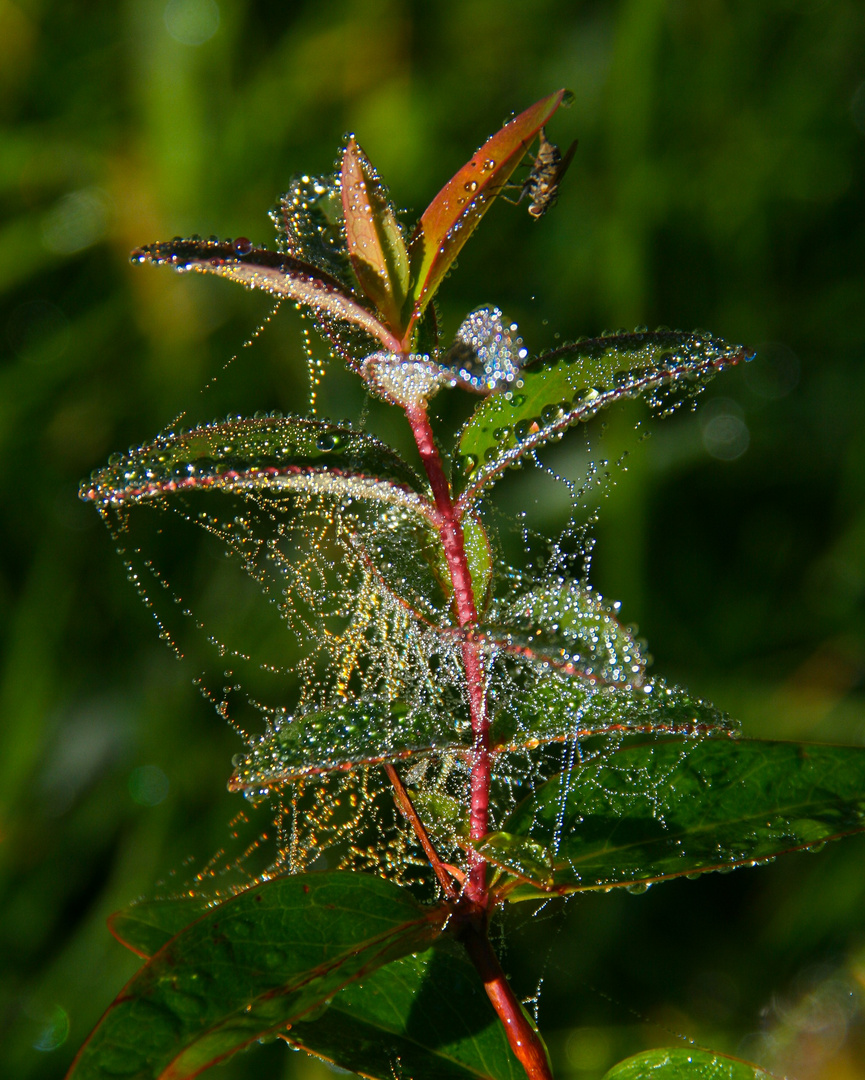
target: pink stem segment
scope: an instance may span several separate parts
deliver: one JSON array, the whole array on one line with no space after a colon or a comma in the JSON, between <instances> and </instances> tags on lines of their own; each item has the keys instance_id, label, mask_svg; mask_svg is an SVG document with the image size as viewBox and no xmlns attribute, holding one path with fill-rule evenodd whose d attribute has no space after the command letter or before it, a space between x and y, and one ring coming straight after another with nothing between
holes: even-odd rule
<instances>
[{"instance_id":1,"label":"pink stem segment","mask_svg":"<svg viewBox=\"0 0 865 1080\"><path fill-rule=\"evenodd\" d=\"M478 623L472 582L465 551L463 529L457 517L450 489L436 445L425 404L407 405L405 410L432 490L439 518L439 530L453 585L457 617L462 628ZM473 839L480 839L488 831L489 799L491 775L489 733L483 660L479 645L467 639L462 648L468 690L473 736L473 750L471 784L470 834ZM468 899L483 907L487 901L486 862L475 854L464 891Z\"/></svg>"}]
</instances>

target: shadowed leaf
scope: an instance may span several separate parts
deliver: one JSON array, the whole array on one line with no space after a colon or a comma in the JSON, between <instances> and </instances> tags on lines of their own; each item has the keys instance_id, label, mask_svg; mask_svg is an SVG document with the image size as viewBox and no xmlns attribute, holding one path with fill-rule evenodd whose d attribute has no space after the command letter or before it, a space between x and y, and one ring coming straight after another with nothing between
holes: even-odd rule
<instances>
[{"instance_id":1,"label":"shadowed leaf","mask_svg":"<svg viewBox=\"0 0 865 1080\"><path fill-rule=\"evenodd\" d=\"M403 1076L421 1080L522 1080L525 1074L509 1048L504 1029L493 1012L476 971L467 958L446 948L435 948L414 956L404 957L340 992L320 1020L294 1025L288 1040L332 1061L339 1066L384 1080L393 1080L393 1064L398 1059Z\"/></svg>"},{"instance_id":2,"label":"shadowed leaf","mask_svg":"<svg viewBox=\"0 0 865 1080\"><path fill-rule=\"evenodd\" d=\"M433 1080L519 1080L524 1074L509 1048L504 1030L495 1016L475 970L462 952L442 946L398 959L338 992L321 1018L295 1023L286 1040L352 1071L362 1067L365 1074L392 1080L392 1063L397 1056L404 1070L419 1080L426 1076ZM147 959L209 906L204 901L187 899L143 902L118 912L108 921L115 937Z\"/></svg>"},{"instance_id":3,"label":"shadowed leaf","mask_svg":"<svg viewBox=\"0 0 865 1080\"><path fill-rule=\"evenodd\" d=\"M445 913L418 905L406 891L378 877L341 871L276 879L249 890L209 911L166 943L124 988L78 1055L68 1075L76 1080L98 1080L119 1074L134 1080L190 1077L262 1036L276 1034L323 1004L343 987L401 956L427 947L437 934Z\"/></svg>"},{"instance_id":4,"label":"shadowed leaf","mask_svg":"<svg viewBox=\"0 0 865 1080\"><path fill-rule=\"evenodd\" d=\"M723 368L750 358L740 346L731 346L708 335L665 331L637 332L590 339L543 355L526 366L510 389L489 396L480 404L460 434L454 478L462 506L470 505L505 469L545 443L562 436L569 426L591 419L600 410L622 399L645 396L651 401L658 392L676 384L707 380Z\"/></svg>"},{"instance_id":5,"label":"shadowed leaf","mask_svg":"<svg viewBox=\"0 0 865 1080\"><path fill-rule=\"evenodd\" d=\"M353 269L364 292L374 304L394 333L402 333L401 316L407 294L409 276L408 255L400 226L381 182L353 136L349 140L343 156L341 182L347 245Z\"/></svg>"},{"instance_id":6,"label":"shadowed leaf","mask_svg":"<svg viewBox=\"0 0 865 1080\"><path fill-rule=\"evenodd\" d=\"M619 1063L606 1073L603 1080L770 1080L772 1075L756 1065L722 1054L690 1047L675 1047L646 1051Z\"/></svg>"},{"instance_id":7,"label":"shadowed leaf","mask_svg":"<svg viewBox=\"0 0 865 1080\"><path fill-rule=\"evenodd\" d=\"M116 940L144 959L148 959L188 925L211 909L213 905L204 899L187 897L175 899L142 901L112 914L108 920L109 929Z\"/></svg>"},{"instance_id":8,"label":"shadowed leaf","mask_svg":"<svg viewBox=\"0 0 865 1080\"><path fill-rule=\"evenodd\" d=\"M181 238L136 249L131 256L132 262L171 266L174 270L211 273L308 307L319 317L353 324L383 344L386 349L398 351L400 342L382 325L378 318L355 299L344 285L318 268L285 254L237 242Z\"/></svg>"},{"instance_id":9,"label":"shadowed leaf","mask_svg":"<svg viewBox=\"0 0 865 1080\"><path fill-rule=\"evenodd\" d=\"M567 91L560 90L538 102L513 119L488 140L437 194L420 219L409 243L411 326L421 314L471 233L524 156L532 139L558 108Z\"/></svg>"},{"instance_id":10,"label":"shadowed leaf","mask_svg":"<svg viewBox=\"0 0 865 1080\"><path fill-rule=\"evenodd\" d=\"M502 831L489 835L478 847L489 860L542 891L559 893L624 885L641 889L658 880L753 864L865 829L865 748L835 747L749 740L709 739L701 742L676 740L626 748L576 765L571 772L555 777L521 803L503 823ZM518 899L534 891L517 889L511 896Z\"/></svg>"}]
</instances>

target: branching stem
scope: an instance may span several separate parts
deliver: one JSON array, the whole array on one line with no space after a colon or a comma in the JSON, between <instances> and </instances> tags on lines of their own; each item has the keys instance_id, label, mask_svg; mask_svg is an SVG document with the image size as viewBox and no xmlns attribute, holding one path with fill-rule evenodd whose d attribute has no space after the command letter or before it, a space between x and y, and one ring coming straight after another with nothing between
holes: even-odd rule
<instances>
[{"instance_id":1,"label":"branching stem","mask_svg":"<svg viewBox=\"0 0 865 1080\"><path fill-rule=\"evenodd\" d=\"M395 767L391 763L385 762L384 767L394 789L397 802L400 808L410 822L439 881L446 896L451 900L456 900L458 894L451 877L438 855L402 781Z\"/></svg>"},{"instance_id":2,"label":"branching stem","mask_svg":"<svg viewBox=\"0 0 865 1080\"><path fill-rule=\"evenodd\" d=\"M432 490L439 517L439 529L453 585L457 618L462 628L477 624L477 617L472 582L465 550L463 530L457 516L449 484L446 478L425 405L408 405L405 410ZM462 650L470 706L473 737L471 787L470 834L473 839L480 839L488 831L489 799L491 775L489 735L489 721L486 705L486 689L482 653L477 642L468 640L463 643ZM488 897L485 861L474 855L464 894L474 903L485 908Z\"/></svg>"},{"instance_id":3,"label":"branching stem","mask_svg":"<svg viewBox=\"0 0 865 1080\"><path fill-rule=\"evenodd\" d=\"M461 894L454 900L453 928L481 977L488 996L505 1029L511 1048L531 1080L553 1080L544 1045L508 982L487 935L490 902L486 861L475 853L470 856L470 867ZM473 627L478 620L461 523L435 442L426 407L420 403L404 408L433 493L438 518L437 522L453 586L456 614L461 628ZM470 636L463 642L462 653L470 707L473 737L471 783L470 838L480 839L488 832L491 777L489 720L486 701L486 680L481 643ZM454 897L453 885L421 822L408 815L449 900ZM416 818L416 812L392 765L386 766L401 806L400 789Z\"/></svg>"}]
</instances>

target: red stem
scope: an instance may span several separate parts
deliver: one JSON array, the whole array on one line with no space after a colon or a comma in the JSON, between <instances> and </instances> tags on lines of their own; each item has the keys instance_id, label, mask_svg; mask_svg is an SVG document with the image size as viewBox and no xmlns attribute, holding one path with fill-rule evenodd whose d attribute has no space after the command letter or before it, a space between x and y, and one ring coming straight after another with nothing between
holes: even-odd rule
<instances>
[{"instance_id":1,"label":"red stem","mask_svg":"<svg viewBox=\"0 0 865 1080\"><path fill-rule=\"evenodd\" d=\"M394 766L386 761L384 767L394 789L397 802L400 808L411 824L438 879L445 894L451 900L457 899L457 893L452 880L448 872L438 855L402 781Z\"/></svg>"},{"instance_id":2,"label":"red stem","mask_svg":"<svg viewBox=\"0 0 865 1080\"><path fill-rule=\"evenodd\" d=\"M453 585L456 611L460 627L476 625L477 617L472 582L465 552L464 537L432 431L425 404L407 405L405 411L430 483L439 517L439 529ZM473 736L470 817L470 837L480 839L488 831L489 799L491 775L488 716L482 654L476 642L465 640L462 651L468 690ZM487 901L486 862L475 854L470 856L471 866L465 887L465 895L471 901L485 908Z\"/></svg>"},{"instance_id":3,"label":"red stem","mask_svg":"<svg viewBox=\"0 0 865 1080\"><path fill-rule=\"evenodd\" d=\"M462 894L455 905L453 926L481 977L487 994L505 1029L511 1049L524 1068L529 1080L553 1080L545 1046L510 986L490 944L487 933L489 898L486 860L473 852ZM433 494L438 515L438 526L453 585L456 611L460 627L467 628L477 624L477 612L462 530L424 404L416 404L405 408ZM470 706L473 736L471 785L470 834L473 840L482 838L488 830L491 773L489 720L486 707L485 673L480 643L469 634L461 646ZM441 881L447 872L434 852L433 866ZM401 785L397 776L395 786L398 796Z\"/></svg>"},{"instance_id":4,"label":"red stem","mask_svg":"<svg viewBox=\"0 0 865 1080\"><path fill-rule=\"evenodd\" d=\"M462 941L483 981L485 990L504 1027L512 1050L524 1068L529 1080L553 1080L550 1065L544 1045L510 986L488 939L485 921L472 920L466 924L460 935Z\"/></svg>"}]
</instances>

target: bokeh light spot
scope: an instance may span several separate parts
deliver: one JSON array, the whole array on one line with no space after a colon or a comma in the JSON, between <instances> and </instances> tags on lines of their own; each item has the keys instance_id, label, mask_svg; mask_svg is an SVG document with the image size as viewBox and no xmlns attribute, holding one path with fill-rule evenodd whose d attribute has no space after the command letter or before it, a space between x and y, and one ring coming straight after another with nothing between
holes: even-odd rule
<instances>
[{"instance_id":1,"label":"bokeh light spot","mask_svg":"<svg viewBox=\"0 0 865 1080\"><path fill-rule=\"evenodd\" d=\"M130 775L128 783L129 792L133 800L141 806L155 806L161 803L167 796L170 786L168 778L162 769L153 764L140 766L134 769Z\"/></svg>"}]
</instances>

